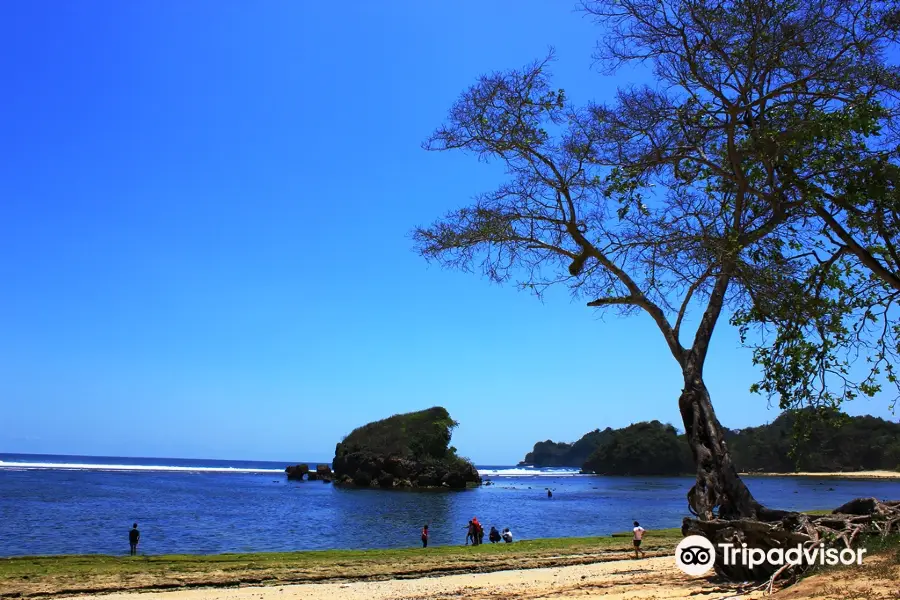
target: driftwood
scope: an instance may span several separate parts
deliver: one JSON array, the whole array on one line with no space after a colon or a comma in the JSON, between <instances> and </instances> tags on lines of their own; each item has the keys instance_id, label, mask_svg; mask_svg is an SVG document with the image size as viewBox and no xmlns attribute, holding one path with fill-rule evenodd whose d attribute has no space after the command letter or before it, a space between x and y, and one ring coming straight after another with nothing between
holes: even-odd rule
<instances>
[{"instance_id":1,"label":"driftwood","mask_svg":"<svg viewBox=\"0 0 900 600\"><path fill-rule=\"evenodd\" d=\"M830 515L816 516L796 512L768 511L757 519L721 519L703 520L684 518L682 529L684 535L700 535L710 540L716 548L715 570L718 575L733 581L769 581L763 585L771 591L776 581L784 583L792 582L815 565L805 560L799 565L762 563L751 569L741 564L726 564L724 551L718 544L730 544L735 548L760 549L767 553L772 549L790 550L799 546L810 551L834 548L840 550L858 548L863 540L872 536L886 536L892 533L900 533L900 501L881 501L875 498L859 498L836 508Z\"/></svg>"}]
</instances>

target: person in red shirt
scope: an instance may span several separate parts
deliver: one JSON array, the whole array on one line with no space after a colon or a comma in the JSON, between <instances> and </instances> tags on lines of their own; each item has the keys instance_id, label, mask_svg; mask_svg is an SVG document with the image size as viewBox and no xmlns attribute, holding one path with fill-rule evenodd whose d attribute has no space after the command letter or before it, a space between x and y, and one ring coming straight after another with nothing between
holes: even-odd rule
<instances>
[{"instance_id":1,"label":"person in red shirt","mask_svg":"<svg viewBox=\"0 0 900 600\"><path fill-rule=\"evenodd\" d=\"M421 540L423 544L423 548L427 548L429 535L428 525L426 524L423 528L421 534Z\"/></svg>"},{"instance_id":2,"label":"person in red shirt","mask_svg":"<svg viewBox=\"0 0 900 600\"><path fill-rule=\"evenodd\" d=\"M474 536L473 545L480 545L483 541L484 531L482 526L475 516L472 521L474 529Z\"/></svg>"}]
</instances>

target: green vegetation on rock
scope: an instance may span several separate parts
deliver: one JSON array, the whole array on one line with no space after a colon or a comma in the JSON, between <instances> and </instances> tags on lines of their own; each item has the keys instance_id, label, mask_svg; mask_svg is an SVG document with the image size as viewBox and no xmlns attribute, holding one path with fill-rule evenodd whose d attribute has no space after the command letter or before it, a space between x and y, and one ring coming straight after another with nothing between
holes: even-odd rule
<instances>
[{"instance_id":1,"label":"green vegetation on rock","mask_svg":"<svg viewBox=\"0 0 900 600\"><path fill-rule=\"evenodd\" d=\"M588 433L574 443L554 442L550 440L536 443L532 452L527 453L521 464L545 467L576 466L582 465L600 444L602 440L609 436L613 431L610 427L602 431L598 429Z\"/></svg>"},{"instance_id":2,"label":"green vegetation on rock","mask_svg":"<svg viewBox=\"0 0 900 600\"><path fill-rule=\"evenodd\" d=\"M443 407L434 407L426 410L397 415L365 425L354 430L341 442L337 444L333 466L335 476L340 483L388 488L399 487L434 487L461 488L482 483L472 462L458 456L455 448L449 445L452 433L457 424Z\"/></svg>"},{"instance_id":3,"label":"green vegetation on rock","mask_svg":"<svg viewBox=\"0 0 900 600\"><path fill-rule=\"evenodd\" d=\"M583 471L593 473L609 475L659 475L686 474L694 472L693 461L687 441L672 425L668 425L655 421L636 423L622 429L613 430L599 440L599 444L582 466Z\"/></svg>"},{"instance_id":4,"label":"green vegetation on rock","mask_svg":"<svg viewBox=\"0 0 900 600\"><path fill-rule=\"evenodd\" d=\"M870 416L851 417L834 410L818 411L803 409L786 411L770 424L737 430L725 429L725 438L736 466L742 472L788 473L798 471L821 472L875 470L900 470L900 424ZM574 444L558 443L550 441L536 443L533 451L527 454L524 463L539 466L562 466L581 467L585 472L612 475L668 475L689 474L695 470L685 435L679 435L674 426L653 421L633 424L625 428L598 430L589 433Z\"/></svg>"},{"instance_id":5,"label":"green vegetation on rock","mask_svg":"<svg viewBox=\"0 0 900 600\"><path fill-rule=\"evenodd\" d=\"M877 470L900 470L900 424L871 416L852 417L835 410L816 411L815 416L811 408L784 412L770 424L735 431L726 430L726 439L736 464L744 472L774 472L778 473L800 471L821 472Z\"/></svg>"}]
</instances>

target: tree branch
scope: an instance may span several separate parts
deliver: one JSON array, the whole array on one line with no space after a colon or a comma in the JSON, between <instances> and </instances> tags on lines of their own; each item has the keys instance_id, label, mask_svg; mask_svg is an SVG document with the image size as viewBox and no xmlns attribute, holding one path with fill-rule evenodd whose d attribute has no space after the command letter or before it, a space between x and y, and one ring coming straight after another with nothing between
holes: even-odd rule
<instances>
[{"instance_id":1,"label":"tree branch","mask_svg":"<svg viewBox=\"0 0 900 600\"><path fill-rule=\"evenodd\" d=\"M900 278L883 265L865 248L820 204L814 202L813 207L815 212L841 240L852 253L868 268L883 281L897 291L900 291Z\"/></svg>"}]
</instances>

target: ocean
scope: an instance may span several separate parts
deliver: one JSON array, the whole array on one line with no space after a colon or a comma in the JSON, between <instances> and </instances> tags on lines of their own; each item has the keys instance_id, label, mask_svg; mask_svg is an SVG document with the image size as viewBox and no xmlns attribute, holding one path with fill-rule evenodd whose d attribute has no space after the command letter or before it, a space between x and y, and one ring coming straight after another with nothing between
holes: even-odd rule
<instances>
[{"instance_id":1,"label":"ocean","mask_svg":"<svg viewBox=\"0 0 900 600\"><path fill-rule=\"evenodd\" d=\"M577 474L577 469L540 469L485 465L478 469L493 485L462 491L402 491L344 488L320 482L289 482L282 471L289 462L240 461L0 454L0 556L63 554L128 554L127 530L137 521L141 533L140 554L206 553L416 547L422 525L430 524L431 545L464 544L467 521L476 516L487 527L510 528L517 539L570 536L597 536L630 529L635 519L649 530L679 526L686 513L686 494L694 479L685 477L606 477ZM805 510L833 508L860 495L900 500L900 481L785 477L747 477L746 481L757 499L774 508Z\"/></svg>"}]
</instances>

